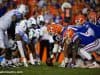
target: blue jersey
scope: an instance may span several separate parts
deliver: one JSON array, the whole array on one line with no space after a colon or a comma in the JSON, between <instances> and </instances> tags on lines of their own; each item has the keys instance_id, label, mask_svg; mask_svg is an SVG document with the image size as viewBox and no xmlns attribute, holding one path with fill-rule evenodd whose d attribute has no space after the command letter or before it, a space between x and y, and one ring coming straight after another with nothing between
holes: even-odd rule
<instances>
[{"instance_id":1,"label":"blue jersey","mask_svg":"<svg viewBox=\"0 0 100 75\"><path fill-rule=\"evenodd\" d=\"M85 45L89 44L96 40L95 30L94 32L94 30L95 26L87 22L85 23L81 26L77 27L74 28L76 28L75 32L75 36L79 36L77 37L80 38L80 44Z\"/></svg>"},{"instance_id":2,"label":"blue jersey","mask_svg":"<svg viewBox=\"0 0 100 75\"><path fill-rule=\"evenodd\" d=\"M89 24L91 25L89 26L93 29L96 39L100 38L100 26L98 25Z\"/></svg>"},{"instance_id":3,"label":"blue jersey","mask_svg":"<svg viewBox=\"0 0 100 75\"><path fill-rule=\"evenodd\" d=\"M65 32L66 34L66 30L69 28L70 30L70 28L74 30L75 34L73 38L73 43L75 40L77 35L78 39L79 37L81 41L80 40L80 44L86 45L91 43L97 39L100 38L100 32L99 34L100 30L100 26L97 26L92 24L88 22L84 23L83 25L77 26L69 26L64 28L62 32L62 34L63 36Z\"/></svg>"},{"instance_id":4,"label":"blue jersey","mask_svg":"<svg viewBox=\"0 0 100 75\"><path fill-rule=\"evenodd\" d=\"M80 44L85 45L87 45L93 42L93 40L94 42L96 38L93 36L86 36L80 33L76 33L75 37L76 36L78 35L78 37L80 40Z\"/></svg>"},{"instance_id":5,"label":"blue jersey","mask_svg":"<svg viewBox=\"0 0 100 75\"><path fill-rule=\"evenodd\" d=\"M64 27L61 33L62 37L64 37L66 33L66 31L70 29L74 30L75 33L80 32L84 33L88 30L87 29L86 27L81 25L79 26L70 25L65 27Z\"/></svg>"}]
</instances>

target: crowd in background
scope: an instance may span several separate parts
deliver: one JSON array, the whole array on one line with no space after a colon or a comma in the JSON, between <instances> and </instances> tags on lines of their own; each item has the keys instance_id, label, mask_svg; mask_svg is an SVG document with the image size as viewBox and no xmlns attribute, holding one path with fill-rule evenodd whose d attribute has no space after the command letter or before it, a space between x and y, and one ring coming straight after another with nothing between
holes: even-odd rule
<instances>
[{"instance_id":1,"label":"crowd in background","mask_svg":"<svg viewBox=\"0 0 100 75\"><path fill-rule=\"evenodd\" d=\"M33 15L34 12L37 12L38 14L42 14L44 15L44 19L47 21L48 19L50 23L50 19L52 18L55 23L56 21L57 16L59 16L59 18L58 18L60 21L60 23L63 19L63 13L62 6L65 2L69 2L71 4L72 8L71 10L73 11L69 14L71 14L71 22L69 23L72 23L72 19L73 21L75 15L80 14L88 15L89 14L88 12L92 11L96 12L97 16L98 19L100 14L100 13L99 9L100 11L99 6L99 0L60 0L62 1L58 0L27 0L29 1L25 0L1 0L0 5L0 16L4 15L5 13L11 9L15 8L20 4L26 4L29 8L29 12L27 16L27 18L28 18ZM48 12L48 16L47 14Z\"/></svg>"}]
</instances>

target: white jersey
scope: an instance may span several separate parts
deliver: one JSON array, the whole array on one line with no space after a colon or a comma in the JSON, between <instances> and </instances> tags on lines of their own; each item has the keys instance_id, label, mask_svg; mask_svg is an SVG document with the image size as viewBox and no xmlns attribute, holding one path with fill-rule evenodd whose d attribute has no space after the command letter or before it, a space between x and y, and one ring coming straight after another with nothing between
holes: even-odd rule
<instances>
[{"instance_id":1,"label":"white jersey","mask_svg":"<svg viewBox=\"0 0 100 75\"><path fill-rule=\"evenodd\" d=\"M23 41L27 43L29 43L29 37L28 36L25 32L27 28L27 20L25 20L27 19L23 20L18 23L17 24L15 30L15 34L16 34L20 35Z\"/></svg>"},{"instance_id":2,"label":"white jersey","mask_svg":"<svg viewBox=\"0 0 100 75\"><path fill-rule=\"evenodd\" d=\"M47 35L48 33L47 28L48 27L44 26L40 28L40 35L43 36Z\"/></svg>"},{"instance_id":3,"label":"white jersey","mask_svg":"<svg viewBox=\"0 0 100 75\"><path fill-rule=\"evenodd\" d=\"M40 35L40 29L35 29L35 32L34 37L35 35L38 39Z\"/></svg>"},{"instance_id":4,"label":"white jersey","mask_svg":"<svg viewBox=\"0 0 100 75\"><path fill-rule=\"evenodd\" d=\"M50 43L53 43L54 42L53 38L49 33L47 30L47 28L48 27L44 26L42 28L41 26L40 32L40 36L42 36L42 40L49 40Z\"/></svg>"},{"instance_id":5,"label":"white jersey","mask_svg":"<svg viewBox=\"0 0 100 75\"><path fill-rule=\"evenodd\" d=\"M33 28L29 29L29 39L33 39L31 38L36 37L38 39L40 35L40 29L31 29Z\"/></svg>"},{"instance_id":6,"label":"white jersey","mask_svg":"<svg viewBox=\"0 0 100 75\"><path fill-rule=\"evenodd\" d=\"M18 23L17 24L15 30L15 34L20 34L25 32L27 28L27 20L23 20Z\"/></svg>"},{"instance_id":7,"label":"white jersey","mask_svg":"<svg viewBox=\"0 0 100 75\"><path fill-rule=\"evenodd\" d=\"M10 27L12 20L12 16L17 13L19 12L15 9L14 10L8 11L4 16L0 17L0 29L6 30Z\"/></svg>"}]
</instances>

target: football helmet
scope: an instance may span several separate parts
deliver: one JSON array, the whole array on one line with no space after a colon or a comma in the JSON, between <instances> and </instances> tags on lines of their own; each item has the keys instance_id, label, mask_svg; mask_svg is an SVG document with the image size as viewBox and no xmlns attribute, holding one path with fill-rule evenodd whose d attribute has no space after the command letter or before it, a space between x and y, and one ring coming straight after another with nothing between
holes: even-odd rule
<instances>
[{"instance_id":1,"label":"football helmet","mask_svg":"<svg viewBox=\"0 0 100 75\"><path fill-rule=\"evenodd\" d=\"M76 25L80 25L84 24L84 23L86 19L84 15L78 14L80 15L76 15L75 18L74 22Z\"/></svg>"},{"instance_id":2,"label":"football helmet","mask_svg":"<svg viewBox=\"0 0 100 75\"><path fill-rule=\"evenodd\" d=\"M64 38L68 38L72 39L74 34L75 33L73 29L69 29L65 31L63 35Z\"/></svg>"},{"instance_id":3,"label":"football helmet","mask_svg":"<svg viewBox=\"0 0 100 75\"><path fill-rule=\"evenodd\" d=\"M57 34L61 33L62 29L62 26L60 25L54 24L50 24L52 25L48 25L47 30L51 33L57 33Z\"/></svg>"},{"instance_id":4,"label":"football helmet","mask_svg":"<svg viewBox=\"0 0 100 75\"><path fill-rule=\"evenodd\" d=\"M23 4L22 4L18 6L17 9L21 14L26 15L26 14L29 10L27 6Z\"/></svg>"}]
</instances>

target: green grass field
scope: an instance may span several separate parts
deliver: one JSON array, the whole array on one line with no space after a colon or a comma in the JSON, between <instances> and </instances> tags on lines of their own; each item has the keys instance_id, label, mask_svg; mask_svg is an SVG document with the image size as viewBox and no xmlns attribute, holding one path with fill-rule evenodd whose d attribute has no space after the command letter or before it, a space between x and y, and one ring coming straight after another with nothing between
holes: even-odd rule
<instances>
[{"instance_id":1,"label":"green grass field","mask_svg":"<svg viewBox=\"0 0 100 75\"><path fill-rule=\"evenodd\" d=\"M76 69L62 68L56 67L58 66L49 67L45 65L37 66L31 66L31 64L28 68L24 67L20 67L5 69L7 68L0 68L0 75L100 75L100 69L82 69L78 68ZM5 73L8 72L10 73ZM12 72L14 73L11 73Z\"/></svg>"}]
</instances>

